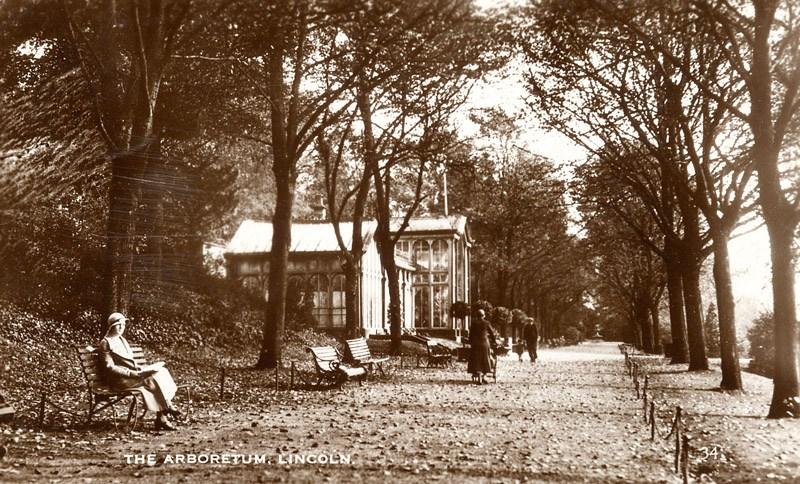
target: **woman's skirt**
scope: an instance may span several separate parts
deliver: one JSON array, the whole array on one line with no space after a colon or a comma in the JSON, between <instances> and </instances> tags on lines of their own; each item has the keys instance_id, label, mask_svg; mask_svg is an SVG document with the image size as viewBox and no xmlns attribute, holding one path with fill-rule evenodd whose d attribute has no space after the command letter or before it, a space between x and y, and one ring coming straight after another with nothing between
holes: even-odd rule
<instances>
[{"instance_id":1,"label":"woman's skirt","mask_svg":"<svg viewBox=\"0 0 800 484\"><path fill-rule=\"evenodd\" d=\"M145 405L148 411L159 412L169 409L166 405L173 399L177 390L177 387L169 371L165 368L161 368L154 374L144 380L144 384L140 386Z\"/></svg>"}]
</instances>

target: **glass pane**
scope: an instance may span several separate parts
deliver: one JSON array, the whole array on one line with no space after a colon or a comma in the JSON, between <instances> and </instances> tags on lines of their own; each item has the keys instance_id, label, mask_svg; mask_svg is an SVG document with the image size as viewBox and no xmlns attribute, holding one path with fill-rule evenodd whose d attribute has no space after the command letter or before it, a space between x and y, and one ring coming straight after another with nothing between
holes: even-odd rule
<instances>
[{"instance_id":1,"label":"glass pane","mask_svg":"<svg viewBox=\"0 0 800 484\"><path fill-rule=\"evenodd\" d=\"M433 317L434 327L448 327L448 318L450 302L449 301L449 289L447 285L433 286Z\"/></svg>"},{"instance_id":2,"label":"glass pane","mask_svg":"<svg viewBox=\"0 0 800 484\"><path fill-rule=\"evenodd\" d=\"M345 293L344 289L345 283L345 275L337 275L333 277L332 286L332 295L331 306L334 311L338 311L339 310L344 311L345 307Z\"/></svg>"},{"instance_id":3,"label":"glass pane","mask_svg":"<svg viewBox=\"0 0 800 484\"><path fill-rule=\"evenodd\" d=\"M415 314L415 327L429 327L428 317L430 308L429 301L429 288L425 286L414 288Z\"/></svg>"},{"instance_id":4,"label":"glass pane","mask_svg":"<svg viewBox=\"0 0 800 484\"><path fill-rule=\"evenodd\" d=\"M430 254L428 242L425 240L419 240L414 243L414 261L418 267L428 270L430 269Z\"/></svg>"},{"instance_id":5,"label":"glass pane","mask_svg":"<svg viewBox=\"0 0 800 484\"><path fill-rule=\"evenodd\" d=\"M446 271L449 267L449 254L447 241L443 240L435 240L432 245L432 270L437 271Z\"/></svg>"}]
</instances>

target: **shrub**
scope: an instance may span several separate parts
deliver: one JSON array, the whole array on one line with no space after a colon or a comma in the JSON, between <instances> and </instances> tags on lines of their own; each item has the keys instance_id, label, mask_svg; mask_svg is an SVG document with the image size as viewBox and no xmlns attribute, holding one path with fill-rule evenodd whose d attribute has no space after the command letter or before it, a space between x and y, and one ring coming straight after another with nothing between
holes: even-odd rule
<instances>
[{"instance_id":1,"label":"shrub","mask_svg":"<svg viewBox=\"0 0 800 484\"><path fill-rule=\"evenodd\" d=\"M720 357L720 343L719 324L715 304L712 302L709 306L706 313L704 324L704 329L707 352L707 356L715 358Z\"/></svg>"},{"instance_id":2,"label":"shrub","mask_svg":"<svg viewBox=\"0 0 800 484\"><path fill-rule=\"evenodd\" d=\"M510 310L502 306L498 306L493 309L490 315L490 321L497 327L507 324L510 324L512 320L512 314Z\"/></svg>"},{"instance_id":3,"label":"shrub","mask_svg":"<svg viewBox=\"0 0 800 484\"><path fill-rule=\"evenodd\" d=\"M521 326L525 324L528 318L526 314L522 310L518 309L515 309L511 311L512 317L512 324L517 326Z\"/></svg>"},{"instance_id":4,"label":"shrub","mask_svg":"<svg viewBox=\"0 0 800 484\"><path fill-rule=\"evenodd\" d=\"M490 317L494 308L490 302L483 300L479 300L473 304L472 310L475 315L479 309L483 309L488 317Z\"/></svg>"},{"instance_id":5,"label":"shrub","mask_svg":"<svg viewBox=\"0 0 800 484\"><path fill-rule=\"evenodd\" d=\"M450 316L458 319L462 319L470 315L470 308L468 304L462 301L457 301L453 303L450 309Z\"/></svg>"},{"instance_id":6,"label":"shrub","mask_svg":"<svg viewBox=\"0 0 800 484\"><path fill-rule=\"evenodd\" d=\"M750 344L750 355L751 359L749 367L749 371L772 378L773 374L775 354L774 345L773 327L774 325L772 312L762 312L753 322L752 326L748 329L747 338Z\"/></svg>"},{"instance_id":7,"label":"shrub","mask_svg":"<svg viewBox=\"0 0 800 484\"><path fill-rule=\"evenodd\" d=\"M569 345L576 345L581 341L582 337L580 330L573 326L569 326L564 332L563 336L564 344Z\"/></svg>"}]
</instances>

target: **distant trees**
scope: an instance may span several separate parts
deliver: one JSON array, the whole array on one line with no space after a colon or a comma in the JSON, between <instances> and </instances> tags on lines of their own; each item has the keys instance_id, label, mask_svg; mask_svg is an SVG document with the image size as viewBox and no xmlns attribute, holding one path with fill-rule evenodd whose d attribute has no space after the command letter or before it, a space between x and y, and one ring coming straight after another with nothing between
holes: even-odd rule
<instances>
[{"instance_id":1,"label":"distant trees","mask_svg":"<svg viewBox=\"0 0 800 484\"><path fill-rule=\"evenodd\" d=\"M554 338L561 335L564 320L581 315L579 308L583 307L586 286L585 261L578 240L568 233L569 223L566 198L566 183L560 178L555 167L549 160L531 153L521 139L522 129L513 116L498 109L473 112L472 119L479 126L480 134L469 149L452 159L447 166L450 189L450 202L453 209L468 215L476 242L473 249L472 266L479 276L477 283L478 297L484 298L499 306L519 309L534 317L540 326L542 338Z\"/></svg>"}]
</instances>

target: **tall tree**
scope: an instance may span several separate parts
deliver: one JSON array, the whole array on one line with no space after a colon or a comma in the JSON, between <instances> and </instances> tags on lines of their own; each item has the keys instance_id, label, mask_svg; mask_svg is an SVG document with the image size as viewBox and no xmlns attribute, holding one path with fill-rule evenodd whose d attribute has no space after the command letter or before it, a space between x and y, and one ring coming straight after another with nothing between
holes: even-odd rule
<instances>
[{"instance_id":1,"label":"tall tree","mask_svg":"<svg viewBox=\"0 0 800 484\"><path fill-rule=\"evenodd\" d=\"M390 328L393 352L400 352L402 320L399 279L394 257L395 245L421 201L424 174L438 153L445 152L452 137L448 135L449 117L465 100L470 87L485 70L493 65L493 51L485 49L492 22L478 17L470 3L463 0L421 0L404 3L401 8L392 2L372 2L373 12L384 12L378 16L363 16L352 31L351 39L356 48L355 60L357 81L355 101L363 128L363 154L366 168L372 174L375 193L374 211L377 222L375 237L388 286ZM399 222L395 223L392 208L396 193L393 189L393 176L401 166L416 166L414 178L414 195ZM390 51L384 43L374 41L382 36L381 32L392 32L397 40Z\"/></svg>"},{"instance_id":2,"label":"tall tree","mask_svg":"<svg viewBox=\"0 0 800 484\"><path fill-rule=\"evenodd\" d=\"M740 104L730 102L725 95L729 79L708 78L694 71L694 64L684 57L682 46L664 42L664 37L642 28L643 23L641 17L630 17L629 10L601 0L588 0L595 12L614 20L619 26L668 60L706 96L712 99L748 126L752 135L751 153L758 179L759 202L770 238L771 250L776 359L773 394L768 417L779 418L793 414L789 399L800 395L800 364L798 360L798 328L795 302L793 240L800 216L796 187L787 188L782 182L781 163L785 160L789 135L796 129L800 86L800 42L797 34L800 29L800 23L791 1L765 0L718 2L707 0L669 4L692 29L682 29L683 35L706 35L719 46L732 72L744 83L748 102Z\"/></svg>"},{"instance_id":3,"label":"tall tree","mask_svg":"<svg viewBox=\"0 0 800 484\"><path fill-rule=\"evenodd\" d=\"M189 19L190 2L169 2L156 0L151 2L129 1L120 4L114 1L86 4L82 2L62 2L62 9L74 48L78 55L82 72L92 95L97 127L111 155L111 183L109 189L109 210L106 245L106 304L108 310L126 311L129 307L132 284L133 261L136 242L134 238L137 208L153 185L141 182L161 168L160 146L161 136L156 123L162 84L178 41L181 29Z\"/></svg>"}]
</instances>

